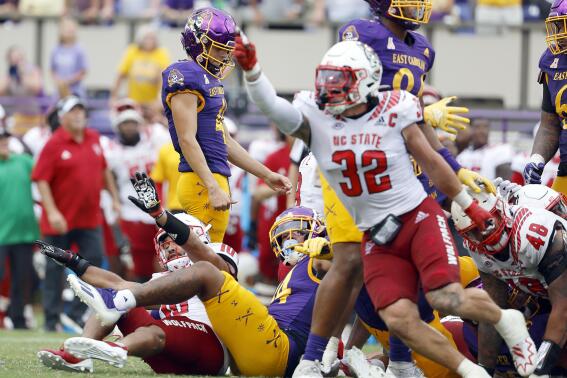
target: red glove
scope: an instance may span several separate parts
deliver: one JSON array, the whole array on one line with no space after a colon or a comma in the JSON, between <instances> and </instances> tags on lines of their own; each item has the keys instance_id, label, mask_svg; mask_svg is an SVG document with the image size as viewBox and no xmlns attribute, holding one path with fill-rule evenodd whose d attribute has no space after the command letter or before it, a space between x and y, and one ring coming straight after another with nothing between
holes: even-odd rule
<instances>
[{"instance_id":1,"label":"red glove","mask_svg":"<svg viewBox=\"0 0 567 378\"><path fill-rule=\"evenodd\" d=\"M256 50L254 44L250 42L245 45L240 35L235 36L235 47L233 55L241 68L245 71L251 71L257 63Z\"/></svg>"},{"instance_id":2,"label":"red glove","mask_svg":"<svg viewBox=\"0 0 567 378\"><path fill-rule=\"evenodd\" d=\"M464 209L464 211L467 215L477 226L482 232L488 227L494 224L493 216L487 211L478 205L477 200L474 200L468 208Z\"/></svg>"}]
</instances>

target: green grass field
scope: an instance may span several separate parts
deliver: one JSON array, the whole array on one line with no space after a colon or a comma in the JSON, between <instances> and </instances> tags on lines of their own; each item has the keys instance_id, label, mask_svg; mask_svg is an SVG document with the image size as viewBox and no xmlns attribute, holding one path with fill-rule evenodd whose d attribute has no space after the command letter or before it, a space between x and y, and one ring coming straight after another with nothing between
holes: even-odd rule
<instances>
[{"instance_id":1,"label":"green grass field","mask_svg":"<svg viewBox=\"0 0 567 378\"><path fill-rule=\"evenodd\" d=\"M41 364L36 356L36 352L41 349L46 348L58 349L64 339L73 336L65 333L47 333L40 331L12 331L0 330L0 377L24 377L28 378L39 377L56 377L77 376L78 373L69 373L50 369L45 367ZM157 377L151 370L141 359L133 357L128 359L127 365L123 369L118 369L99 361L94 361L94 370L96 375L103 376L134 377ZM173 376L160 376L161 377L175 377Z\"/></svg>"},{"instance_id":2,"label":"green grass field","mask_svg":"<svg viewBox=\"0 0 567 378\"><path fill-rule=\"evenodd\" d=\"M23 377L27 378L44 377L66 377L83 375L79 373L71 373L54 370L44 367L36 356L37 351L44 348L57 349L65 339L74 336L67 333L46 333L42 331L12 331L0 330L0 378L7 377ZM118 369L99 361L94 361L94 372L97 376L136 377L157 377L141 359L135 357L131 357L124 368ZM366 346L365 352L374 351L378 348ZM180 377L172 375L159 375L159 377Z\"/></svg>"}]
</instances>

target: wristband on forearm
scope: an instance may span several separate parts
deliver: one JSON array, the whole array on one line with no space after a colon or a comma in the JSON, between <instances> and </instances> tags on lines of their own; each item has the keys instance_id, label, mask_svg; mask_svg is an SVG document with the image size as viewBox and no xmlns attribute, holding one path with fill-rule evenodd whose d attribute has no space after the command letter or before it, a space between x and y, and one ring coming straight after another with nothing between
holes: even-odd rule
<instances>
[{"instance_id":1,"label":"wristband on forearm","mask_svg":"<svg viewBox=\"0 0 567 378\"><path fill-rule=\"evenodd\" d=\"M170 237L174 240L177 245L183 246L187 241L189 237L190 233L190 227L184 223L168 211L164 211L167 215L167 219L165 224L161 228L167 232Z\"/></svg>"},{"instance_id":2,"label":"wristband on forearm","mask_svg":"<svg viewBox=\"0 0 567 378\"><path fill-rule=\"evenodd\" d=\"M66 265L69 269L73 271L78 277L81 277L86 271L90 264L89 262L81 257L77 254L74 254L73 256Z\"/></svg>"},{"instance_id":3,"label":"wristband on forearm","mask_svg":"<svg viewBox=\"0 0 567 378\"><path fill-rule=\"evenodd\" d=\"M444 147L436 151L439 153L450 166L453 170L454 172L458 172L462 167L456 160L450 152L446 147Z\"/></svg>"}]
</instances>

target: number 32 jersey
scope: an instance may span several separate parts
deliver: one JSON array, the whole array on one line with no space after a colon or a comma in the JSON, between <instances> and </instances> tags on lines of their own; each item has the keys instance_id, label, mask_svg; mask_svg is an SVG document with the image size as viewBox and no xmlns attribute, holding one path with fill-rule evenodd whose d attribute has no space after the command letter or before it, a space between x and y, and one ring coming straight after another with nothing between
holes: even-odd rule
<instances>
[{"instance_id":1,"label":"number 32 jersey","mask_svg":"<svg viewBox=\"0 0 567 378\"><path fill-rule=\"evenodd\" d=\"M465 246L469 249L472 258L480 271L494 276L527 293L538 296L547 297L547 284L544 278L538 270L538 266L544 257L554 235L554 229L557 222L561 223L567 230L567 221L544 209L513 206L511 209L513 221L508 245L509 251L509 258L505 261L498 260L493 256L476 252L469 243L465 242Z\"/></svg>"},{"instance_id":2,"label":"number 32 jersey","mask_svg":"<svg viewBox=\"0 0 567 378\"><path fill-rule=\"evenodd\" d=\"M405 91L396 91L380 92L377 107L357 119L338 118L318 109L313 92L304 91L297 94L293 103L296 108L300 110L309 122L311 130L311 143L310 148L316 158L322 173L352 216L359 229L366 230L378 223L389 214L400 215L414 209L425 199L426 193L415 175L402 133L403 129L421 120L422 114L418 98Z\"/></svg>"}]
</instances>

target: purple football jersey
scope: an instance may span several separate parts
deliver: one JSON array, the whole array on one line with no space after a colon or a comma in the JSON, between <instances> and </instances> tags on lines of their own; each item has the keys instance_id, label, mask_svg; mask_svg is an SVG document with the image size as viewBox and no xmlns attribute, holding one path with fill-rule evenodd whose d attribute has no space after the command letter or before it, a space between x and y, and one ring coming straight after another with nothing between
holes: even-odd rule
<instances>
[{"instance_id":1,"label":"purple football jersey","mask_svg":"<svg viewBox=\"0 0 567 378\"><path fill-rule=\"evenodd\" d=\"M356 19L341 27L339 31L339 41L348 40L357 40L366 44L373 48L381 60L384 69L381 84L386 89L401 89L409 92L416 96L420 97L426 75L432 67L436 53L426 38L417 32L408 31L407 41L411 41L410 44L400 40L377 20Z\"/></svg>"},{"instance_id":2,"label":"purple football jersey","mask_svg":"<svg viewBox=\"0 0 567 378\"><path fill-rule=\"evenodd\" d=\"M560 134L559 148L560 154L560 160L563 164L567 163L567 76L567 54L563 54L553 55L547 48L542 55L539 62L539 67L541 71L539 81L547 83L551 97L552 106L555 110L556 114L561 118L563 127Z\"/></svg>"},{"instance_id":3,"label":"purple football jersey","mask_svg":"<svg viewBox=\"0 0 567 378\"><path fill-rule=\"evenodd\" d=\"M196 95L198 99L197 112L197 126L196 139L205 157L208 166L211 172L220 174L227 177L231 176L228 161L228 153L225 138L223 124L224 115L227 105L224 95L224 88L221 81L211 75L195 62L191 60L183 60L174 63L164 70L162 74L162 102L168 122L169 130L174 147L180 155L179 172L189 172L193 171L183 155L180 147L171 109L171 99L175 94L184 93L190 93Z\"/></svg>"}]
</instances>

